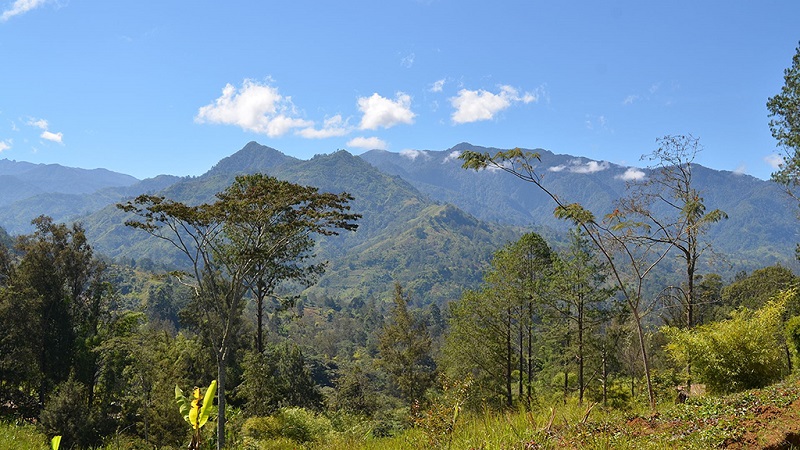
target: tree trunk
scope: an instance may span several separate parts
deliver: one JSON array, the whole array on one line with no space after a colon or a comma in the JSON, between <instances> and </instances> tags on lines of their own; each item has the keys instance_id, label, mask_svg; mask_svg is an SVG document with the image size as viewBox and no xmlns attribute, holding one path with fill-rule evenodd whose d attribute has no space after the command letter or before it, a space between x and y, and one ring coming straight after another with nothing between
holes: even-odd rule
<instances>
[{"instance_id":1,"label":"tree trunk","mask_svg":"<svg viewBox=\"0 0 800 450\"><path fill-rule=\"evenodd\" d=\"M257 291L256 295L257 299L257 339L256 337L257 350L259 354L263 354L264 349L263 340L263 325L264 301L266 290L263 280L259 280L257 283Z\"/></svg>"},{"instance_id":2,"label":"tree trunk","mask_svg":"<svg viewBox=\"0 0 800 450\"><path fill-rule=\"evenodd\" d=\"M607 353L605 341L602 346L602 379L603 391L602 395L603 403L603 407L607 406L607 397L608 399L607 390L608 373L607 362Z\"/></svg>"},{"instance_id":3,"label":"tree trunk","mask_svg":"<svg viewBox=\"0 0 800 450\"><path fill-rule=\"evenodd\" d=\"M512 349L511 336L512 330L511 311L509 307L507 311L507 318L506 341L507 346L506 363L506 381L507 401L507 405L509 408L513 406L513 395L511 381L512 383L512 356L513 354Z\"/></svg>"},{"instance_id":4,"label":"tree trunk","mask_svg":"<svg viewBox=\"0 0 800 450\"><path fill-rule=\"evenodd\" d=\"M578 329L578 377L579 399L579 404L582 406L584 394L584 360L583 337L583 300L579 298L578 307L577 325Z\"/></svg>"},{"instance_id":5,"label":"tree trunk","mask_svg":"<svg viewBox=\"0 0 800 450\"><path fill-rule=\"evenodd\" d=\"M639 340L646 381L648 393L649 402L651 409L655 409L655 400L650 371L648 354L647 352L644 331L641 322L641 318L639 314L638 308L632 308L633 310L634 317L636 321L637 332Z\"/></svg>"},{"instance_id":6,"label":"tree trunk","mask_svg":"<svg viewBox=\"0 0 800 450\"><path fill-rule=\"evenodd\" d=\"M217 424L217 450L223 449L225 445L225 424L226 420L225 413L225 383L226 379L225 368L225 355L218 353L217 358L218 373L217 378L218 415Z\"/></svg>"}]
</instances>

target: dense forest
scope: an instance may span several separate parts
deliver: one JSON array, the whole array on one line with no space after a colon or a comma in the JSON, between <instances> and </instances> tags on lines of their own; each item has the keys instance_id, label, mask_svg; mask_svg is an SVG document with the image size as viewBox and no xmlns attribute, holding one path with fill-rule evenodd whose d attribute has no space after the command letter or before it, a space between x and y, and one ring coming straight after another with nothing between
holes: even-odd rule
<instances>
[{"instance_id":1,"label":"dense forest","mask_svg":"<svg viewBox=\"0 0 800 450\"><path fill-rule=\"evenodd\" d=\"M395 211L414 211L413 226L396 235L393 245L409 248L413 258L398 256L377 230L393 226L383 217L364 217L357 208L359 192L332 192L321 179L290 182L262 173L244 173L249 160L231 184L210 174L205 185L218 187L213 198L203 197L193 180L153 193L140 192L115 205L113 229L134 231L139 239L129 253L106 254L97 250L85 225L61 223L44 214L32 222L32 231L12 236L0 228L0 418L7 423L34 427L49 439L60 435L60 448L282 448L349 448L387 445L450 448L455 430L492 412L518 411L527 417L550 416L549 423L521 429L501 444L471 442L470 447L537 448L532 436L547 441L557 408L577 410L584 425L592 414L646 410L769 386L800 371L800 301L797 275L783 264L769 265L729 276L707 270L718 251L709 236L731 216L697 189L695 156L703 149L693 136L664 136L650 155L649 177L630 184L611 210L601 211L571 199L541 177L538 153L517 149L487 152L465 149L457 154L464 171L494 171L512 178L523 187L546 195L555 216L569 231L492 228L448 205L428 203L403 182L392 184ZM769 99L770 128L788 157L773 178L792 195L800 179L800 47L780 93ZM336 261L338 248L367 223L359 258ZM431 256L452 258L437 273L414 272ZM391 268L379 273L362 270L378 261ZM475 262L493 244L487 265ZM366 171L353 170L352 179L366 179Z\"/></svg>"}]
</instances>

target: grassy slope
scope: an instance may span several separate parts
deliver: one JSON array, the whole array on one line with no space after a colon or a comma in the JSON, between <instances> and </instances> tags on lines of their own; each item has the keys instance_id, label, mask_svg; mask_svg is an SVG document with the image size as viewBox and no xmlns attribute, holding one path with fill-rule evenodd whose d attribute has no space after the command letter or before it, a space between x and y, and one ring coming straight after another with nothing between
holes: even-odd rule
<instances>
[{"instance_id":1,"label":"grassy slope","mask_svg":"<svg viewBox=\"0 0 800 450\"><path fill-rule=\"evenodd\" d=\"M468 418L458 423L449 448L456 449L680 449L704 449L713 448L746 449L754 448L773 449L795 448L800 446L800 380L794 378L763 389L749 391L724 397L707 396L690 399L685 405L663 404L656 413L626 414L619 411L602 411L598 406L592 410L586 423L581 423L586 409L577 405L557 406L551 423L549 410L538 414L524 413L488 413ZM428 447L426 436L418 430L412 430L397 437L364 441L336 439L318 447L329 449L362 448L403 449Z\"/></svg>"},{"instance_id":2,"label":"grassy slope","mask_svg":"<svg viewBox=\"0 0 800 450\"><path fill-rule=\"evenodd\" d=\"M617 410L604 411L598 406L590 412L588 420L582 423L587 408L575 405L557 406L551 420L551 410L535 413L487 413L465 417L457 422L456 429L448 446L446 436L439 436L441 444L439 448L468 449L698 449L716 448L737 449L786 449L800 447L800 379L794 377L787 381L765 388L722 397L705 396L691 399L684 405L662 404L656 413L624 413ZM363 433L335 433L316 443L304 447L287 442L274 448L343 449L402 449L431 448L428 438L421 429L412 429L394 437L384 438L365 438ZM0 449L28 449L47 448L45 438L31 426L21 427L0 423ZM273 448L269 443L263 442L265 448Z\"/></svg>"}]
</instances>

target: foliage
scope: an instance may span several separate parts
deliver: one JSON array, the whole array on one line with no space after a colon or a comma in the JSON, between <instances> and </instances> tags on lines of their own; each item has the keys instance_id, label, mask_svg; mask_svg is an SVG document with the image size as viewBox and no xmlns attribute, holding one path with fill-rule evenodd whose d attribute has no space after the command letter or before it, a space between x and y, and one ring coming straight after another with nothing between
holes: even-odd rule
<instances>
[{"instance_id":1,"label":"foliage","mask_svg":"<svg viewBox=\"0 0 800 450\"><path fill-rule=\"evenodd\" d=\"M694 363L693 367L699 379L704 382L710 391L724 393L765 386L781 378L786 373L785 358L779 340L781 332L781 319L788 301L797 294L793 291L787 291L757 311L742 309L732 312L730 319L701 326L693 330L681 330L670 327L662 329L669 339L666 349L679 364L685 364L690 358Z\"/></svg>"},{"instance_id":2,"label":"foliage","mask_svg":"<svg viewBox=\"0 0 800 450\"><path fill-rule=\"evenodd\" d=\"M237 389L237 393L246 400L245 409L250 415L265 416L273 413L281 407L300 407L312 409L319 409L322 403L322 396L313 379L307 363L299 346L290 342L285 342L269 346L263 353L255 352L247 352L243 361L242 382Z\"/></svg>"},{"instance_id":3,"label":"foliage","mask_svg":"<svg viewBox=\"0 0 800 450\"><path fill-rule=\"evenodd\" d=\"M400 285L396 283L394 300L395 306L388 321L381 332L379 344L380 357L378 363L389 375L404 400L411 402L422 400L428 387L432 385L435 375L435 365L431 355L431 339L425 324L419 320L412 317L407 306L409 299L404 293Z\"/></svg>"},{"instance_id":4,"label":"foliage","mask_svg":"<svg viewBox=\"0 0 800 450\"><path fill-rule=\"evenodd\" d=\"M443 446L446 442L448 449L456 430L457 424L463 408L467 401L472 380L468 378L461 380L451 380L443 374L440 378L441 384L441 391L425 405L415 402L412 408L412 420L415 427L422 429L428 439L428 447L435 447Z\"/></svg>"},{"instance_id":5,"label":"foliage","mask_svg":"<svg viewBox=\"0 0 800 450\"><path fill-rule=\"evenodd\" d=\"M225 446L226 369L236 350L235 339L241 327L241 318L244 307L244 295L249 285L266 276L264 271L302 258L308 247L304 238L297 244L297 237L311 235L330 236L337 235L339 230L356 230L359 215L348 213L351 196L347 194L322 193L316 188L281 182L274 178L258 174L239 176L229 189L217 194L217 201L194 206L153 195L142 195L117 207L136 216L125 224L142 230L170 244L191 261L190 281L195 293L192 305L200 329L211 344L216 357L218 389L218 449ZM278 271L277 277L291 277L291 272Z\"/></svg>"},{"instance_id":6,"label":"foliage","mask_svg":"<svg viewBox=\"0 0 800 450\"><path fill-rule=\"evenodd\" d=\"M242 431L245 437L261 441L279 438L289 439L296 443L304 443L322 440L326 435L332 432L331 422L325 417L306 409L294 407L280 408L275 414L267 417L253 416L243 424Z\"/></svg>"},{"instance_id":7,"label":"foliage","mask_svg":"<svg viewBox=\"0 0 800 450\"><path fill-rule=\"evenodd\" d=\"M182 390L176 384L175 391L175 398L184 419L192 428L196 435L209 419L213 408L213 399L216 392L216 380L211 382L201 399L201 390L197 387L194 388L190 397L188 398L184 395Z\"/></svg>"},{"instance_id":8,"label":"foliage","mask_svg":"<svg viewBox=\"0 0 800 450\"><path fill-rule=\"evenodd\" d=\"M755 270L749 275L738 276L732 283L722 288L721 297L723 308L733 309L744 307L751 309L758 309L765 305L769 300L782 291L789 289L797 285L800 280L789 268L781 265L774 265ZM790 303L787 307L794 310L792 314L800 314L800 309Z\"/></svg>"},{"instance_id":9,"label":"foliage","mask_svg":"<svg viewBox=\"0 0 800 450\"><path fill-rule=\"evenodd\" d=\"M87 407L88 403L88 393L86 387L72 378L58 385L48 399L40 417L42 426L48 436L62 435L62 443L65 448L77 447L82 448L98 445L101 441L102 436L97 432L98 418L92 415Z\"/></svg>"},{"instance_id":10,"label":"foliage","mask_svg":"<svg viewBox=\"0 0 800 450\"><path fill-rule=\"evenodd\" d=\"M800 182L800 45L792 59L792 66L784 70L784 79L785 83L780 93L768 99L767 105L770 119L769 125L773 136L786 153L786 158L773 175L773 180L792 188L797 187Z\"/></svg>"}]
</instances>

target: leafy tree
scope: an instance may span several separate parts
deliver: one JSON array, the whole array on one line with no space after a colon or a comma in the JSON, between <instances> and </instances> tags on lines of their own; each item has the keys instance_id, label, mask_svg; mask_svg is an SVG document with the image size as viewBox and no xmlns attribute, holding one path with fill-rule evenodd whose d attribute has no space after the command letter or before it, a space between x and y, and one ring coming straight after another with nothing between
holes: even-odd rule
<instances>
[{"instance_id":1,"label":"leafy tree","mask_svg":"<svg viewBox=\"0 0 800 450\"><path fill-rule=\"evenodd\" d=\"M565 364L565 385L568 380L566 368L569 360L574 359L578 367L578 383L579 403L583 402L586 385L585 375L586 359L592 336L608 318L607 301L614 293L614 289L608 287L606 283L607 276L605 267L597 261L589 242L578 230L571 230L570 235L570 247L556 259L553 278L555 302L554 306L559 316L566 321L563 333L575 336L574 348L567 347L563 349Z\"/></svg>"},{"instance_id":2,"label":"leafy tree","mask_svg":"<svg viewBox=\"0 0 800 450\"><path fill-rule=\"evenodd\" d=\"M356 230L358 215L348 213L348 202L353 198L348 194L320 193L317 189L290 184L282 185L285 190L286 213L273 223L260 226L253 222L253 217L259 217L261 208L271 208L272 203L259 200L276 184L276 179L260 175L244 175L237 178L232 188L217 195L217 202L192 206L154 195L143 195L117 207L138 217L125 224L144 231L171 244L191 262L191 274L179 274L180 279L191 286L195 294L189 308L197 314L201 330L212 346L217 365L218 421L218 448L224 447L226 417L225 413L226 369L235 349L236 337L241 328L245 293L260 267L270 267L269 261L286 262L287 248L292 246L298 230L303 234L334 235L340 230ZM297 196L292 193L304 193Z\"/></svg>"},{"instance_id":3,"label":"leafy tree","mask_svg":"<svg viewBox=\"0 0 800 450\"><path fill-rule=\"evenodd\" d=\"M34 315L30 319L38 328L30 337L30 345L35 347L38 359L37 366L41 374L38 396L42 404L56 384L66 381L71 369L77 369L78 381L87 385L89 406L92 402L94 394L93 386L95 365L89 349L96 344L96 339L109 293L108 285L103 282L104 265L95 259L82 227L76 224L71 227L61 224L55 224L50 217L40 216L32 222L36 228L33 234L20 237L16 246L22 256L14 271L14 277L11 283L19 293L28 289L33 294L28 299L35 302Z\"/></svg>"},{"instance_id":4,"label":"leafy tree","mask_svg":"<svg viewBox=\"0 0 800 450\"><path fill-rule=\"evenodd\" d=\"M487 275L487 282L499 295L511 302L510 315L515 316L512 320L516 325L518 376L518 395L522 400L524 388L529 408L532 400L532 382L536 363L534 355L534 339L537 323L541 322L542 308L547 301L548 282L554 257L551 250L543 238L535 233L526 233L517 241L507 246L496 254L492 262L493 269Z\"/></svg>"},{"instance_id":5,"label":"leafy tree","mask_svg":"<svg viewBox=\"0 0 800 450\"><path fill-rule=\"evenodd\" d=\"M408 309L409 300L399 284L395 284L394 308L380 335L379 342L380 357L378 364L387 371L392 381L398 388L403 399L411 402L423 399L426 389L432 385L435 378L435 367L431 354L431 339L425 324L411 315Z\"/></svg>"},{"instance_id":6,"label":"leafy tree","mask_svg":"<svg viewBox=\"0 0 800 450\"><path fill-rule=\"evenodd\" d=\"M772 175L773 180L785 186L790 195L797 199L796 189L800 184L800 45L792 59L792 65L784 71L784 85L779 93L768 99L767 104L770 119L769 126L773 136L785 154L784 161Z\"/></svg>"},{"instance_id":7,"label":"leafy tree","mask_svg":"<svg viewBox=\"0 0 800 450\"><path fill-rule=\"evenodd\" d=\"M782 333L781 320L787 302L797 295L794 291L787 291L757 311L746 309L735 310L731 314L730 319L697 327L693 329L680 329L669 327L663 329L670 341L666 348L673 358L682 365L691 360L698 376L712 392L725 393L754 388L762 387L780 379L786 370L783 348L780 342Z\"/></svg>"},{"instance_id":8,"label":"leafy tree","mask_svg":"<svg viewBox=\"0 0 800 450\"><path fill-rule=\"evenodd\" d=\"M515 242L507 245L495 253L490 270L485 274L483 286L479 291L466 291L458 302L451 303L450 329L445 344L447 365L456 372L452 377L460 378L476 371L475 384L477 388L487 390L490 396L503 395L505 406L513 406L512 384L516 381L520 400L527 394L528 406L532 397L532 381L537 364L535 353L540 343L534 344L548 292L548 279L551 274L552 252L542 237L534 233L528 233Z\"/></svg>"},{"instance_id":9,"label":"leafy tree","mask_svg":"<svg viewBox=\"0 0 800 450\"><path fill-rule=\"evenodd\" d=\"M722 304L729 310L744 307L754 310L762 307L777 294L798 284L799 279L791 270L781 265L774 265L753 271L750 275L742 277L722 289ZM800 310L794 309L790 314L800 314ZM794 307L790 303L789 308Z\"/></svg>"},{"instance_id":10,"label":"leafy tree","mask_svg":"<svg viewBox=\"0 0 800 450\"><path fill-rule=\"evenodd\" d=\"M315 383L302 352L298 346L287 341L267 348L264 352L248 352L243 361L243 382L238 388L239 393L246 399L246 409L250 414L258 416L267 416L272 414L281 407L299 407L313 409L319 409L322 403L322 396L318 387Z\"/></svg>"},{"instance_id":11,"label":"leafy tree","mask_svg":"<svg viewBox=\"0 0 800 450\"><path fill-rule=\"evenodd\" d=\"M225 211L234 215L225 221L224 231L233 246L248 249L248 257L253 258L253 270L245 276L245 282L256 298L257 327L256 347L259 352L264 351L263 328L264 299L272 294L279 283L292 280L308 285L325 270L325 262L309 263L315 242L311 234L325 230L309 219L331 199L320 195L315 188L294 184L261 174L236 177L233 184L218 195Z\"/></svg>"}]
</instances>

